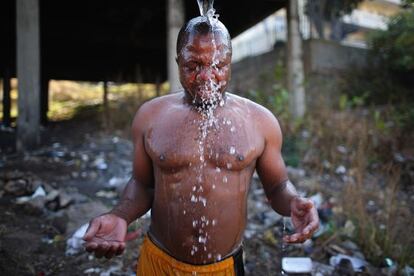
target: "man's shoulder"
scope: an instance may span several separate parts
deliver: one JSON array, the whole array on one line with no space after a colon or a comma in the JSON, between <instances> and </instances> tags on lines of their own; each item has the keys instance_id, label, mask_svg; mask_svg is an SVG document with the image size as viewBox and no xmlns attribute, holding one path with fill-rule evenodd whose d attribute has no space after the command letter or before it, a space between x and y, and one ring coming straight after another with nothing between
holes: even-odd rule
<instances>
[{"instance_id":1,"label":"man's shoulder","mask_svg":"<svg viewBox=\"0 0 414 276\"><path fill-rule=\"evenodd\" d=\"M176 102L177 102L178 99L182 97L182 93L178 92L176 93L174 93L161 96L157 97L145 102L140 108L148 109L149 108L159 107L163 105L170 104Z\"/></svg>"},{"instance_id":2,"label":"man's shoulder","mask_svg":"<svg viewBox=\"0 0 414 276\"><path fill-rule=\"evenodd\" d=\"M235 94L229 93L227 93L233 100L238 106L244 107L247 111L252 113L255 117L259 117L260 119L271 118L275 118L274 114L268 109L265 107L249 99Z\"/></svg>"},{"instance_id":3,"label":"man's shoulder","mask_svg":"<svg viewBox=\"0 0 414 276\"><path fill-rule=\"evenodd\" d=\"M152 117L161 112L167 107L170 106L175 103L179 102L179 99L182 98L182 93L172 93L174 94L169 94L162 96L157 97L147 101L142 104L138 109L137 115L135 116L143 115L141 116L150 115Z\"/></svg>"},{"instance_id":4,"label":"man's shoulder","mask_svg":"<svg viewBox=\"0 0 414 276\"><path fill-rule=\"evenodd\" d=\"M143 103L139 107L134 117L133 126L143 126L147 125L153 121L157 119L161 112L162 112L170 105L175 102L177 102L179 97L180 97L179 93L173 93L175 94L170 94L154 98Z\"/></svg>"}]
</instances>

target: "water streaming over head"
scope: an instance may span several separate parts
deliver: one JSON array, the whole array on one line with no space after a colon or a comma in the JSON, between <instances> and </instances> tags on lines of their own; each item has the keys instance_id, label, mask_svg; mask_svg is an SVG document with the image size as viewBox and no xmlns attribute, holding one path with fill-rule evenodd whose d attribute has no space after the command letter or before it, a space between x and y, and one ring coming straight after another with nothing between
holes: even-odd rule
<instances>
[{"instance_id":1,"label":"water streaming over head","mask_svg":"<svg viewBox=\"0 0 414 276\"><path fill-rule=\"evenodd\" d=\"M203 16L207 16L208 11L213 9L214 0L197 0L200 11L200 15Z\"/></svg>"}]
</instances>

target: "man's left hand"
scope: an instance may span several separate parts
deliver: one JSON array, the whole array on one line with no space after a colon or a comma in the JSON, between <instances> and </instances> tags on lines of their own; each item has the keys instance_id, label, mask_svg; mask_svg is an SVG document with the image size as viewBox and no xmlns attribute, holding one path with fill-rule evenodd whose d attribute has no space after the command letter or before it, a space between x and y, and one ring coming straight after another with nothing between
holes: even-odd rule
<instances>
[{"instance_id":1,"label":"man's left hand","mask_svg":"<svg viewBox=\"0 0 414 276\"><path fill-rule=\"evenodd\" d=\"M317 211L312 201L308 199L300 197L296 197L292 199L290 206L291 208L291 219L293 224L295 228L295 233L291 235L287 235L283 238L285 242L290 243L301 243L308 239L312 237L313 233L318 229L319 225L319 219Z\"/></svg>"}]
</instances>

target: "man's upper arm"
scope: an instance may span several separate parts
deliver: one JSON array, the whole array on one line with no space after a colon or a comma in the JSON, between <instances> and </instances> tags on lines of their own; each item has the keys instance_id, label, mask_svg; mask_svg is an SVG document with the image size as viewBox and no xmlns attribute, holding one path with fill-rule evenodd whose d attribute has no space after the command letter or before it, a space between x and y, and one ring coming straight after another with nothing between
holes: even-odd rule
<instances>
[{"instance_id":1,"label":"man's upper arm","mask_svg":"<svg viewBox=\"0 0 414 276\"><path fill-rule=\"evenodd\" d=\"M258 120L261 133L263 133L265 144L263 151L257 162L256 169L260 178L266 193L269 196L279 189L281 184L287 180L288 178L284 161L281 154L282 140L282 133L278 121L271 112L267 111L262 113L261 120Z\"/></svg>"},{"instance_id":2,"label":"man's upper arm","mask_svg":"<svg viewBox=\"0 0 414 276\"><path fill-rule=\"evenodd\" d=\"M137 182L147 188L153 188L153 172L152 161L145 148L145 134L151 119L151 107L149 103L147 103L142 105L136 114L133 121L132 128L132 139L134 147L133 158L133 176Z\"/></svg>"}]
</instances>

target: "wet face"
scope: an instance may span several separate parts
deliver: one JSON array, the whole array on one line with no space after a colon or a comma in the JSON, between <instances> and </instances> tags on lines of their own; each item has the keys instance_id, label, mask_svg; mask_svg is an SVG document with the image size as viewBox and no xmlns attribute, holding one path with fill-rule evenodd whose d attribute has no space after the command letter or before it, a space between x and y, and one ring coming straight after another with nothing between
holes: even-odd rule
<instances>
[{"instance_id":1,"label":"wet face","mask_svg":"<svg viewBox=\"0 0 414 276\"><path fill-rule=\"evenodd\" d=\"M226 88L230 77L231 49L224 38L216 34L213 42L213 33L204 35L196 34L189 34L188 40L178 55L177 60L179 68L180 81L187 94L197 103L211 100L215 100L222 95Z\"/></svg>"}]
</instances>

